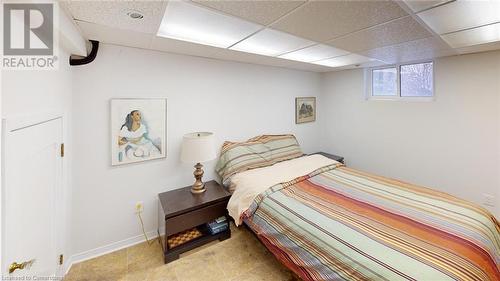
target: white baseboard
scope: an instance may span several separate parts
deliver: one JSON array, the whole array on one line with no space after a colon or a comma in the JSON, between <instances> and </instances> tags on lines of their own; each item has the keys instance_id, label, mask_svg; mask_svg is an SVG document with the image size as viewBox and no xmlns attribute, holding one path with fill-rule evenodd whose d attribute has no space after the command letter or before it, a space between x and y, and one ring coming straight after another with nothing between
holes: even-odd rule
<instances>
[{"instance_id":1,"label":"white baseboard","mask_svg":"<svg viewBox=\"0 0 500 281\"><path fill-rule=\"evenodd\" d=\"M66 276L70 270L72 265L73 265L73 258L72 256L70 257L66 260L64 261L63 270L64 276Z\"/></svg>"},{"instance_id":2,"label":"white baseboard","mask_svg":"<svg viewBox=\"0 0 500 281\"><path fill-rule=\"evenodd\" d=\"M115 251L130 247L132 246L146 241L146 240L143 234L132 237L90 250L77 254L71 256L65 263L65 274L67 274L71 268L72 265L77 263L101 256ZM149 239L153 239L158 237L157 230L153 230L146 233ZM160 235L164 235L164 227L160 231Z\"/></svg>"}]
</instances>

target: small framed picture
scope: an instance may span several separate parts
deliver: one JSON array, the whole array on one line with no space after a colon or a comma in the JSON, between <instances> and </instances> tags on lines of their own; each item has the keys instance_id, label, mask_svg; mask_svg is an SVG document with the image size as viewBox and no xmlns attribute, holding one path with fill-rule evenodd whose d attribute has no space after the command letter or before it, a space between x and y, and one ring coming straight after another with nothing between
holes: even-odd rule
<instances>
[{"instance_id":1,"label":"small framed picture","mask_svg":"<svg viewBox=\"0 0 500 281\"><path fill-rule=\"evenodd\" d=\"M167 112L166 99L112 99L110 103L111 107L111 165L118 165L146 161L166 157L166 116Z\"/></svg>"},{"instance_id":2,"label":"small framed picture","mask_svg":"<svg viewBox=\"0 0 500 281\"><path fill-rule=\"evenodd\" d=\"M311 122L314 122L316 118L316 97L297 97L295 100L296 109L295 110L295 118L296 124Z\"/></svg>"}]
</instances>

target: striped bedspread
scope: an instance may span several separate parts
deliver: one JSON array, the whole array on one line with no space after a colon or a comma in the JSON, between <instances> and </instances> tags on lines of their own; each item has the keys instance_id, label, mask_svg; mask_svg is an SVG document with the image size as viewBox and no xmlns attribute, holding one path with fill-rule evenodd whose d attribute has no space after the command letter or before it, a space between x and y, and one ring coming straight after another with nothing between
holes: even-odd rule
<instances>
[{"instance_id":1,"label":"striped bedspread","mask_svg":"<svg viewBox=\"0 0 500 281\"><path fill-rule=\"evenodd\" d=\"M500 280L500 225L489 212L478 206L447 194L397 181L364 173L339 165L328 166L287 183L275 185L257 197L243 216L245 222L280 261L305 280L428 280L432 281L451 280Z\"/></svg>"}]
</instances>

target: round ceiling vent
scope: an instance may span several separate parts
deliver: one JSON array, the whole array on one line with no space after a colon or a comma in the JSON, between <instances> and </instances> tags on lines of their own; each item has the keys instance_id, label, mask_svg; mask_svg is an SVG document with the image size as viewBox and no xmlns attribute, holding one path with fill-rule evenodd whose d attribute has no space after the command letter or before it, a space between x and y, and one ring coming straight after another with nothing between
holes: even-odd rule
<instances>
[{"instance_id":1,"label":"round ceiling vent","mask_svg":"<svg viewBox=\"0 0 500 281\"><path fill-rule=\"evenodd\" d=\"M141 12L134 10L130 10L132 11L128 11L127 14L129 17L135 20L139 19L143 19L144 17L144 16Z\"/></svg>"}]
</instances>

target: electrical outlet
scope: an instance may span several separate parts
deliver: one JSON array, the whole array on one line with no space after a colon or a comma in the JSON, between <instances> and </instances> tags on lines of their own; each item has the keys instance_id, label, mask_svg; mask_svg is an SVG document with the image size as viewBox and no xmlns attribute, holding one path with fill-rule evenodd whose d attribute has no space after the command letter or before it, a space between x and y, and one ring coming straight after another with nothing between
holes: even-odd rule
<instances>
[{"instance_id":1,"label":"electrical outlet","mask_svg":"<svg viewBox=\"0 0 500 281\"><path fill-rule=\"evenodd\" d=\"M142 201L138 201L137 203L136 201L135 208L136 213L142 213L144 208L143 202Z\"/></svg>"},{"instance_id":2,"label":"electrical outlet","mask_svg":"<svg viewBox=\"0 0 500 281\"><path fill-rule=\"evenodd\" d=\"M493 195L487 194L483 194L483 204L487 206L494 207L495 205L495 197Z\"/></svg>"}]
</instances>

